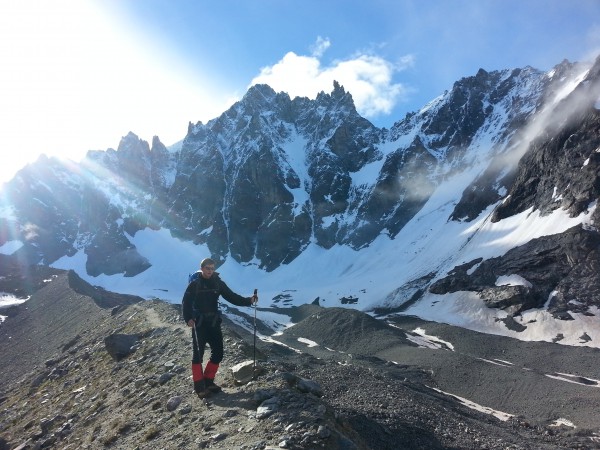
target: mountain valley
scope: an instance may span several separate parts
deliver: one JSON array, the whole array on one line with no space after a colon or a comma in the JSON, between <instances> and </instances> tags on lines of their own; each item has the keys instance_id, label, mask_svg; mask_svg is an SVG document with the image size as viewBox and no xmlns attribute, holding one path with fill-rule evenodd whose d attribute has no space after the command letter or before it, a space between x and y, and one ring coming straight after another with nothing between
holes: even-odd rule
<instances>
[{"instance_id":1,"label":"mountain valley","mask_svg":"<svg viewBox=\"0 0 600 450\"><path fill-rule=\"evenodd\" d=\"M292 98L265 85L253 86L240 101L208 123L191 123L183 140L168 149L157 136L149 144L130 131L115 149L90 151L80 163L41 156L0 188L0 449L82 448L399 449L525 449L600 448L600 368L600 231L600 59L587 63L562 62L546 73L529 67L477 73L457 81L450 89L388 128L378 128L357 113L351 94L336 82L331 93L320 93L316 99ZM193 396L190 376L191 340L179 307L189 276L206 256L216 259L220 275L234 291L246 296L258 288L258 309L222 306L227 353L219 376L225 391L204 401ZM250 361L253 378L236 378Z\"/></svg>"}]
</instances>

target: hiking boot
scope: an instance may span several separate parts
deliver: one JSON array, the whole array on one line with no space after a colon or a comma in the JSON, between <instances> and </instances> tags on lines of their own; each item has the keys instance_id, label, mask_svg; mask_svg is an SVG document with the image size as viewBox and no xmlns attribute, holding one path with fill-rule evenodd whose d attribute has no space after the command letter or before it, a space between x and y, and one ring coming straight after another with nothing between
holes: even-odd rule
<instances>
[{"instance_id":1,"label":"hiking boot","mask_svg":"<svg viewBox=\"0 0 600 450\"><path fill-rule=\"evenodd\" d=\"M210 392L217 393L222 391L221 387L214 383L214 379L209 379L207 378L203 381L205 381L206 390Z\"/></svg>"},{"instance_id":2,"label":"hiking boot","mask_svg":"<svg viewBox=\"0 0 600 450\"><path fill-rule=\"evenodd\" d=\"M209 396L210 394L211 393L207 390L203 390L205 391L195 391L195 392L198 397L198 398L203 399Z\"/></svg>"},{"instance_id":3,"label":"hiking boot","mask_svg":"<svg viewBox=\"0 0 600 450\"><path fill-rule=\"evenodd\" d=\"M206 385L204 380L200 380L198 381L194 381L194 391L197 395L200 398L204 398L209 395L210 392L207 390Z\"/></svg>"}]
</instances>

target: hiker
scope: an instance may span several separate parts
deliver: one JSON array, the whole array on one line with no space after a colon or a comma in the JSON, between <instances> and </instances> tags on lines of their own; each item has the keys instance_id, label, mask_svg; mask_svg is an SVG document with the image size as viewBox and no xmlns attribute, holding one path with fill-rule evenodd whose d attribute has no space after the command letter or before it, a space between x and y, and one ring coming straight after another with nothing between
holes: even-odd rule
<instances>
[{"instance_id":1,"label":"hiker","mask_svg":"<svg viewBox=\"0 0 600 450\"><path fill-rule=\"evenodd\" d=\"M210 257L201 261L199 275L189 283L182 300L183 312L183 318L187 325L192 328L193 349L192 366L192 376L194 384L194 390L201 399L211 393L218 392L222 389L213 381L224 353L221 325L222 321L218 307L218 300L220 295L231 303L238 306L250 306L258 302L257 294L250 297L243 297L233 292L221 279L215 269L215 263ZM203 370L202 365L205 346L208 342L211 351L209 360Z\"/></svg>"}]
</instances>

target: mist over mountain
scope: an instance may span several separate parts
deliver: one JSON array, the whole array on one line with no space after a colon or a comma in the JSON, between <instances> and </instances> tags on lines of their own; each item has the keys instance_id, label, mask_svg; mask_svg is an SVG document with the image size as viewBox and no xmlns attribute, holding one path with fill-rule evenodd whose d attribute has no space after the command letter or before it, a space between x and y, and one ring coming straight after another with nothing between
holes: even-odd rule
<instances>
[{"instance_id":1,"label":"mist over mountain","mask_svg":"<svg viewBox=\"0 0 600 450\"><path fill-rule=\"evenodd\" d=\"M25 264L39 264L74 270L89 283L127 294L179 302L189 273L205 255L219 260L221 273L249 289L257 284L272 307L317 302L324 306L341 305L381 314L402 311L483 331L527 335L523 312L544 310L560 323L596 315L599 304L598 259L599 134L600 61L593 64L562 62L546 74L531 67L489 72L481 69L473 76L464 78L422 108L397 121L390 129L378 128L357 113L350 93L336 82L331 93L321 93L314 99L292 98L265 85L253 86L239 102L210 122L189 124L187 134L176 148L167 149L156 136L150 144L131 132L123 137L116 150L90 151L80 165L42 156L3 187L0 226L0 250ZM600 346L600 334L586 329L568 338L561 324L552 337L562 334L564 342L577 344L582 332L587 335L586 345ZM490 316L476 324L460 304L487 308Z\"/></svg>"}]
</instances>

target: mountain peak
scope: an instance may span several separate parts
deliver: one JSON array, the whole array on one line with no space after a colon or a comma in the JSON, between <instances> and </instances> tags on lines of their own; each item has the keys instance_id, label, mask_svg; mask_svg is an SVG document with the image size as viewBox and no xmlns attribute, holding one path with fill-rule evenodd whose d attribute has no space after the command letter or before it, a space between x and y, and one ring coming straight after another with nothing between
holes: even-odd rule
<instances>
[{"instance_id":1,"label":"mountain peak","mask_svg":"<svg viewBox=\"0 0 600 450\"><path fill-rule=\"evenodd\" d=\"M340 85L338 81L334 80L333 85L334 89L332 93L332 97L336 98L340 98L344 96L346 92L343 86Z\"/></svg>"},{"instance_id":2,"label":"mountain peak","mask_svg":"<svg viewBox=\"0 0 600 450\"><path fill-rule=\"evenodd\" d=\"M134 133L130 131L126 136L122 137L117 149L118 152L129 153L144 153L149 152L149 146L148 142L141 139Z\"/></svg>"},{"instance_id":3,"label":"mountain peak","mask_svg":"<svg viewBox=\"0 0 600 450\"><path fill-rule=\"evenodd\" d=\"M338 108L347 112L357 113L352 95L344 89L344 88L338 81L334 80L333 83L333 90L330 95L322 91L317 95L316 100L317 103L322 106L326 106L329 108Z\"/></svg>"},{"instance_id":4,"label":"mountain peak","mask_svg":"<svg viewBox=\"0 0 600 450\"><path fill-rule=\"evenodd\" d=\"M240 103L251 104L256 107L264 107L270 105L277 94L269 85L265 84L257 84L250 87L242 99Z\"/></svg>"}]
</instances>

